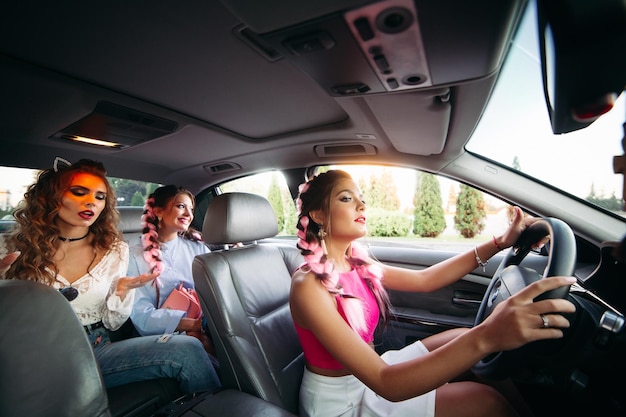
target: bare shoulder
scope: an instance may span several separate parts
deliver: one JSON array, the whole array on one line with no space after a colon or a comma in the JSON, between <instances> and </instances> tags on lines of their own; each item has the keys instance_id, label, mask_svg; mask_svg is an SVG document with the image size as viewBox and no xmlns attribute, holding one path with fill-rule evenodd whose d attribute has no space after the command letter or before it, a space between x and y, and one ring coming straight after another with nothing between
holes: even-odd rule
<instances>
[{"instance_id":1,"label":"bare shoulder","mask_svg":"<svg viewBox=\"0 0 626 417\"><path fill-rule=\"evenodd\" d=\"M311 271L299 269L293 274L291 284L291 293L298 292L307 292L312 290L311 286L312 287L318 286L319 282L314 273L311 272Z\"/></svg>"},{"instance_id":2,"label":"bare shoulder","mask_svg":"<svg viewBox=\"0 0 626 417\"><path fill-rule=\"evenodd\" d=\"M307 303L311 302L315 303L319 302L320 298L332 298L322 283L313 272L305 270L299 270L293 274L292 278L290 294L290 299L292 302L296 301L299 303Z\"/></svg>"},{"instance_id":3,"label":"bare shoulder","mask_svg":"<svg viewBox=\"0 0 626 417\"><path fill-rule=\"evenodd\" d=\"M309 271L307 271L301 268L300 268L293 273L292 278L292 286L296 284L300 284L306 279L308 275L314 275Z\"/></svg>"},{"instance_id":4,"label":"bare shoulder","mask_svg":"<svg viewBox=\"0 0 626 417\"><path fill-rule=\"evenodd\" d=\"M291 313L294 320L299 325L304 328L312 328L317 320L321 317L326 317L330 316L336 312L336 303L333 296L332 296L313 272L300 270L293 274L289 299Z\"/></svg>"}]
</instances>

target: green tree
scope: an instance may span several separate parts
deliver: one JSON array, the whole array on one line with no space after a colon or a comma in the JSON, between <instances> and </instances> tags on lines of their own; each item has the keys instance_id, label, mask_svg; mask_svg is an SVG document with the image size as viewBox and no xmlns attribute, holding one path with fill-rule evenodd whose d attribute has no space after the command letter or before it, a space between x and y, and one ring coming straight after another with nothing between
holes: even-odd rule
<instances>
[{"instance_id":1,"label":"green tree","mask_svg":"<svg viewBox=\"0 0 626 417\"><path fill-rule=\"evenodd\" d=\"M368 207L376 208L380 208L391 212L399 210L400 206L400 200L398 194L397 187L391 170L387 168L383 168L378 173L374 173L369 176L369 182L362 179L358 182Z\"/></svg>"},{"instance_id":2,"label":"green tree","mask_svg":"<svg viewBox=\"0 0 626 417\"><path fill-rule=\"evenodd\" d=\"M0 209L0 219L1 219L5 216L11 216L15 209L13 208L7 208L6 210L2 209Z\"/></svg>"},{"instance_id":3,"label":"green tree","mask_svg":"<svg viewBox=\"0 0 626 417\"><path fill-rule=\"evenodd\" d=\"M385 200L387 193L385 189L385 185L381 176L375 174L371 174L369 178L370 179L367 190L367 196L364 192L364 199L369 207L376 208L384 208L385 204Z\"/></svg>"},{"instance_id":4,"label":"green tree","mask_svg":"<svg viewBox=\"0 0 626 417\"><path fill-rule=\"evenodd\" d=\"M129 205L134 206L144 206L145 204L146 196L144 196L141 192L137 191L133 195Z\"/></svg>"},{"instance_id":5,"label":"green tree","mask_svg":"<svg viewBox=\"0 0 626 417\"><path fill-rule=\"evenodd\" d=\"M598 206L610 211L621 211L623 206L621 201L616 197L614 191L610 197L599 196L595 190L595 186L592 182L591 189L589 195L584 199Z\"/></svg>"},{"instance_id":6,"label":"green tree","mask_svg":"<svg viewBox=\"0 0 626 417\"><path fill-rule=\"evenodd\" d=\"M131 205L135 194L138 193L146 198L149 193L148 187L145 182L118 178L107 178L112 186L115 190L117 199L119 205Z\"/></svg>"},{"instance_id":7,"label":"green tree","mask_svg":"<svg viewBox=\"0 0 626 417\"><path fill-rule=\"evenodd\" d=\"M405 215L398 211L392 212L379 208L368 209L367 216L367 226L369 235L375 237L402 237L408 235L411 227L411 220Z\"/></svg>"},{"instance_id":8,"label":"green tree","mask_svg":"<svg viewBox=\"0 0 626 417\"><path fill-rule=\"evenodd\" d=\"M445 230L446 224L441 194L440 185L437 179L433 174L427 173L419 174L414 200L414 208L413 234L425 237L437 237Z\"/></svg>"},{"instance_id":9,"label":"green tree","mask_svg":"<svg viewBox=\"0 0 626 417\"><path fill-rule=\"evenodd\" d=\"M268 191L268 196L267 198L275 212L277 220L278 226L278 232L280 233L284 230L285 226L285 213L283 201L283 197L275 173L271 176L271 180Z\"/></svg>"},{"instance_id":10,"label":"green tree","mask_svg":"<svg viewBox=\"0 0 626 417\"><path fill-rule=\"evenodd\" d=\"M156 189L160 187L160 184L150 183L146 183L145 188L146 186L146 191L145 195L147 200L147 196L148 196L153 193Z\"/></svg>"},{"instance_id":11,"label":"green tree","mask_svg":"<svg viewBox=\"0 0 626 417\"><path fill-rule=\"evenodd\" d=\"M374 203L372 190L370 176L366 179L363 177L359 177L357 182L360 189L363 195L364 200L369 207L374 207Z\"/></svg>"},{"instance_id":12,"label":"green tree","mask_svg":"<svg viewBox=\"0 0 626 417\"><path fill-rule=\"evenodd\" d=\"M400 200L398 194L398 189L395 181L392 174L392 170L388 168L383 168L380 177L379 183L380 187L377 192L384 196L382 204L382 208L388 211L398 211L400 208Z\"/></svg>"},{"instance_id":13,"label":"green tree","mask_svg":"<svg viewBox=\"0 0 626 417\"><path fill-rule=\"evenodd\" d=\"M285 226L284 230L287 235L297 235L296 221L297 223L297 216L295 204L290 195L287 194L285 202Z\"/></svg>"},{"instance_id":14,"label":"green tree","mask_svg":"<svg viewBox=\"0 0 626 417\"><path fill-rule=\"evenodd\" d=\"M484 221L486 217L485 202L483 194L479 190L461 183L459 193L457 197L456 212L454 219L455 228L464 238L472 238L481 233L485 227Z\"/></svg>"}]
</instances>

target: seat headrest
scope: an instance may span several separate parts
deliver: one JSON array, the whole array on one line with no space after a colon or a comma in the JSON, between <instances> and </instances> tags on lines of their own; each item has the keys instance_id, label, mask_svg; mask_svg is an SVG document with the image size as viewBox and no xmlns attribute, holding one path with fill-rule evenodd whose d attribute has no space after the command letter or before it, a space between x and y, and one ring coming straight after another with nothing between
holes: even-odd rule
<instances>
[{"instance_id":1,"label":"seat headrest","mask_svg":"<svg viewBox=\"0 0 626 417\"><path fill-rule=\"evenodd\" d=\"M209 245L220 245L254 241L260 239L274 237L278 232L278 227L276 215L269 201L262 196L246 193L233 192L219 195L212 200L207 209L203 224L202 232L203 240Z\"/></svg>"},{"instance_id":2,"label":"seat headrest","mask_svg":"<svg viewBox=\"0 0 626 417\"><path fill-rule=\"evenodd\" d=\"M144 211L143 207L135 206L119 206L117 207L120 217L120 231L123 233L138 233L142 231L143 227L142 228L141 218Z\"/></svg>"},{"instance_id":3,"label":"seat headrest","mask_svg":"<svg viewBox=\"0 0 626 417\"><path fill-rule=\"evenodd\" d=\"M4 331L0 341L0 415L37 417L52 416L110 416L107 396L95 357L86 334L70 303L55 289L48 285L28 280L2 280L0 282L0 303L2 310L0 317L0 326Z\"/></svg>"}]
</instances>

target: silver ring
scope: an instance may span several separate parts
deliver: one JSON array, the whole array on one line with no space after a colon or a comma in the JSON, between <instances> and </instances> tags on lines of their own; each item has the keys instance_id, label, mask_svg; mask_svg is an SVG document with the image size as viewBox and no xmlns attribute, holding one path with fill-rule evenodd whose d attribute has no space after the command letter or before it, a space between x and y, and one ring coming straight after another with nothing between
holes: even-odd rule
<instances>
[{"instance_id":1,"label":"silver ring","mask_svg":"<svg viewBox=\"0 0 626 417\"><path fill-rule=\"evenodd\" d=\"M540 317L543 323L543 328L549 328L550 326L549 320L547 316L543 314L540 314Z\"/></svg>"}]
</instances>

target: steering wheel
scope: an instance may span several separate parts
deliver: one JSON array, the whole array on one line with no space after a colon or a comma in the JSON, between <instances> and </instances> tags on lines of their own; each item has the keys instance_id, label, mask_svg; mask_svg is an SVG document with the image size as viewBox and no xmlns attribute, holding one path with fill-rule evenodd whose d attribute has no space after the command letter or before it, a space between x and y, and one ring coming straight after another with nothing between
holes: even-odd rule
<instances>
[{"instance_id":1,"label":"steering wheel","mask_svg":"<svg viewBox=\"0 0 626 417\"><path fill-rule=\"evenodd\" d=\"M527 286L540 279L552 276L573 276L576 259L576 243L573 232L565 222L555 218L542 218L524 230L517 241L510 249L500 264L492 279L479 308L474 325L478 325L491 314L497 305ZM531 357L552 350L558 340L553 339L532 342L513 350L500 352L489 355L473 366L472 370L476 375L493 380L501 379L514 375L528 363ZM546 267L542 274L531 268L518 266L531 250L534 245L547 236L550 237L546 246L548 250L548 259ZM545 299L567 298L569 293L569 285L542 293L534 301Z\"/></svg>"}]
</instances>

